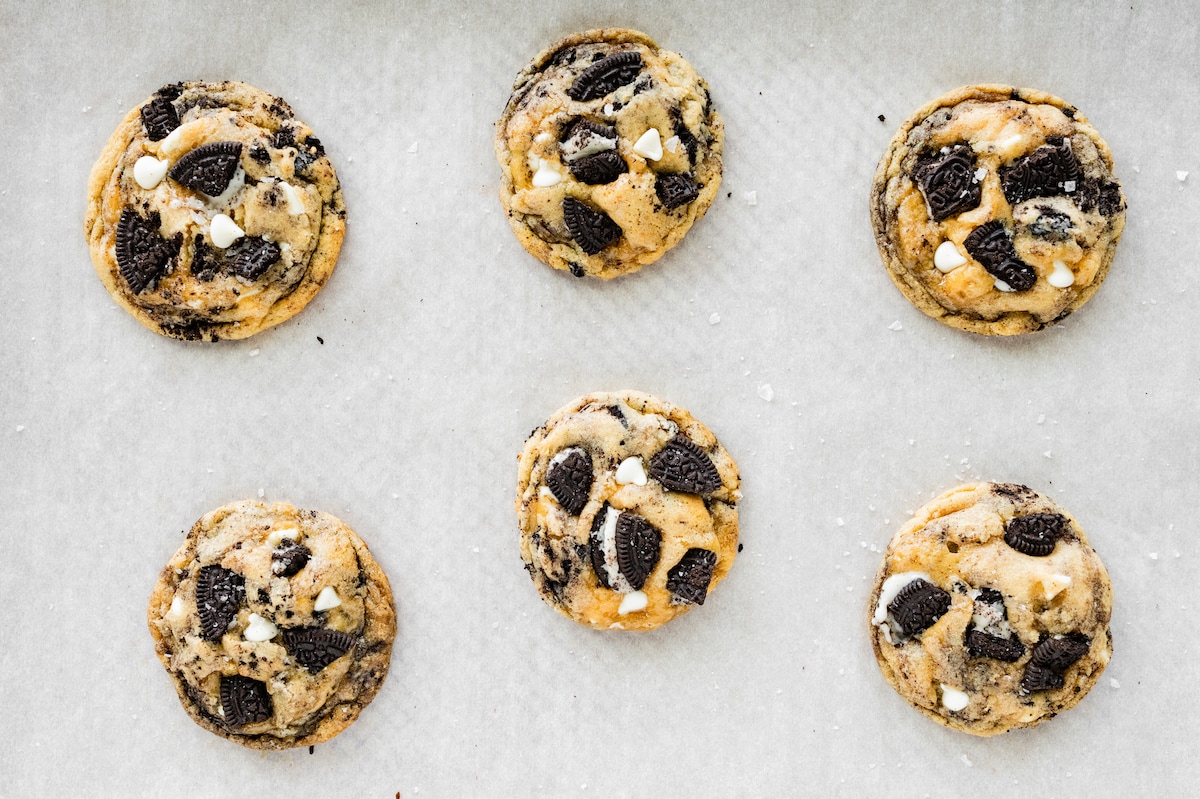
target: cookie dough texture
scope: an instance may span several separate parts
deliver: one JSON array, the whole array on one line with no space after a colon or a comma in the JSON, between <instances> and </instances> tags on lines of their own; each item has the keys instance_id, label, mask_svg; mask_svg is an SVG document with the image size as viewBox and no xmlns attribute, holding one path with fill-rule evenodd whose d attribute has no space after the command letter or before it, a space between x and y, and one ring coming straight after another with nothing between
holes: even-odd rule
<instances>
[{"instance_id":1,"label":"cookie dough texture","mask_svg":"<svg viewBox=\"0 0 1200 799\"><path fill-rule=\"evenodd\" d=\"M626 391L585 395L558 411L531 435L518 459L517 509L522 560L543 600L576 622L600 629L651 630L701 604L732 567L738 548L739 476L735 462L710 431L683 409L644 393Z\"/></svg>"},{"instance_id":2,"label":"cookie dough texture","mask_svg":"<svg viewBox=\"0 0 1200 799\"><path fill-rule=\"evenodd\" d=\"M1082 113L1059 98L1040 91L993 85L961 87L921 108L900 127L878 165L870 200L872 224L882 258L896 287L922 312L952 327L988 335L1010 335L1038 331L1066 317L1089 300L1106 277L1125 223L1125 201L1115 177L1110 149Z\"/></svg>"},{"instance_id":3,"label":"cookie dough texture","mask_svg":"<svg viewBox=\"0 0 1200 799\"><path fill-rule=\"evenodd\" d=\"M96 272L114 299L150 330L175 338L207 340L244 338L283 321L300 311L327 281L334 269L345 230L345 207L338 179L321 143L283 100L240 82L191 82L167 85L128 114L111 137L90 175L85 230Z\"/></svg>"},{"instance_id":4,"label":"cookie dough texture","mask_svg":"<svg viewBox=\"0 0 1200 799\"><path fill-rule=\"evenodd\" d=\"M1048 498L1022 485L987 482L960 486L927 503L891 540L873 586L868 614L870 635L877 661L887 681L909 703L934 721L972 734L986 736L1035 725L1074 706L1095 685L1113 653L1109 627L1113 596L1106 569L1074 518ZM941 615L922 629L907 635L898 628L897 592L917 578L930 583L926 596L944 593ZM1042 535L1040 555L1025 554L1005 541L1015 531L1047 528L1058 525L1058 537ZM921 616L920 627L936 615L936 611ZM938 604L935 597L924 600L924 608Z\"/></svg>"},{"instance_id":5,"label":"cookie dough texture","mask_svg":"<svg viewBox=\"0 0 1200 799\"><path fill-rule=\"evenodd\" d=\"M642 32L606 28L569 36L546 49L520 73L496 130L495 149L503 174L501 201L519 241L535 257L554 268L606 279L633 272L656 260L677 243L710 206L719 189L722 170L723 123L712 104L707 84L681 55L662 49Z\"/></svg>"},{"instance_id":6,"label":"cookie dough texture","mask_svg":"<svg viewBox=\"0 0 1200 799\"><path fill-rule=\"evenodd\" d=\"M268 505L244 500L216 509L198 520L161 574L149 602L148 620L157 655L175 683L182 705L197 724L220 736L254 749L282 749L321 743L344 731L375 696L387 674L396 625L390 583L362 540L349 527L332 515L279 503Z\"/></svg>"}]
</instances>

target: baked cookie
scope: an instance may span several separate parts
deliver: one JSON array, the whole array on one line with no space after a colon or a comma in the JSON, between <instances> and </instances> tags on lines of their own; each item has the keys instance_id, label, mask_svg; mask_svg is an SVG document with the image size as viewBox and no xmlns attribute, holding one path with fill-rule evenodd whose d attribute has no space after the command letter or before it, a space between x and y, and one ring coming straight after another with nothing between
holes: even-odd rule
<instances>
[{"instance_id":1,"label":"baked cookie","mask_svg":"<svg viewBox=\"0 0 1200 799\"><path fill-rule=\"evenodd\" d=\"M173 679L182 704L194 721L209 731L252 749L279 749L316 744L328 740L349 726L377 693L387 673L396 627L392 593L385 575L355 531L331 515L278 503L243 501L221 507L200 519L162 572L149 602L148 623L158 656Z\"/></svg>"},{"instance_id":2,"label":"baked cookie","mask_svg":"<svg viewBox=\"0 0 1200 799\"><path fill-rule=\"evenodd\" d=\"M602 629L651 630L704 602L710 592L729 572L738 551L737 503L741 497L738 467L711 432L683 409L643 393L628 391L585 395L557 412L530 436L518 460L517 510L522 560L543 600L576 622Z\"/></svg>"},{"instance_id":3,"label":"baked cookie","mask_svg":"<svg viewBox=\"0 0 1200 799\"><path fill-rule=\"evenodd\" d=\"M1038 331L1064 318L1090 300L1107 274L1124 226L1126 205L1108 147L1081 113L1061 99L1036 90L985 85L964 87L927 104L902 125L878 165L871 196L871 217L878 246L892 280L911 302L924 313L952 327L990 335L1010 335Z\"/></svg>"},{"instance_id":4,"label":"baked cookie","mask_svg":"<svg viewBox=\"0 0 1200 799\"><path fill-rule=\"evenodd\" d=\"M113 298L148 328L169 337L200 340L241 339L288 319L307 304L328 279L335 266L345 229L345 209L339 182L320 142L283 100L239 82L206 83L193 81L165 86L128 114L110 139L90 175L85 230L95 268Z\"/></svg>"},{"instance_id":5,"label":"baked cookie","mask_svg":"<svg viewBox=\"0 0 1200 799\"><path fill-rule=\"evenodd\" d=\"M926 504L891 540L873 586L869 609L870 635L879 666L894 689L919 711L941 724L984 737L1036 724L1076 705L1097 681L1112 655L1111 615L1112 591L1106 569L1074 518L1051 500L1024 486L1004 483L978 483L957 487Z\"/></svg>"},{"instance_id":6,"label":"baked cookie","mask_svg":"<svg viewBox=\"0 0 1200 799\"><path fill-rule=\"evenodd\" d=\"M679 54L660 49L647 35L633 30L603 29L571 35L548 48L517 76L512 95L497 126L495 148L503 173L502 203L518 239L531 254L554 268L607 279L636 271L672 248L707 210L719 190L722 170L723 121L713 108L707 84Z\"/></svg>"}]
</instances>

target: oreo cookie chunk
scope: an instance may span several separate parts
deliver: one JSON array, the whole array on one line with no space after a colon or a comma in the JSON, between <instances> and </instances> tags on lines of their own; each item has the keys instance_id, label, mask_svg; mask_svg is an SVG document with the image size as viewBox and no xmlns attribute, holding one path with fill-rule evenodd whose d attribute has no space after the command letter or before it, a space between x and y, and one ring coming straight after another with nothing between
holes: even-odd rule
<instances>
[{"instance_id":1,"label":"oreo cookie chunk","mask_svg":"<svg viewBox=\"0 0 1200 799\"><path fill-rule=\"evenodd\" d=\"M579 276L610 278L630 273L654 261L679 242L697 219L703 216L718 192L722 171L723 124L710 99L708 85L681 55L662 49L642 32L607 28L572 35L550 46L519 74L496 130L495 149L503 174L501 200L517 238L528 251L544 263Z\"/></svg>"},{"instance_id":2,"label":"oreo cookie chunk","mask_svg":"<svg viewBox=\"0 0 1200 799\"><path fill-rule=\"evenodd\" d=\"M1108 147L1084 115L1061 99L1039 91L992 85L959 88L921 108L900 127L878 165L871 195L871 217L881 257L894 283L920 311L952 327L988 335L1011 335L1038 331L1064 318L1090 300L1108 273L1125 221L1125 202Z\"/></svg>"},{"instance_id":3,"label":"oreo cookie chunk","mask_svg":"<svg viewBox=\"0 0 1200 799\"><path fill-rule=\"evenodd\" d=\"M351 724L374 697L387 674L397 624L389 581L363 542L347 525L330 515L287 505L243 501L220 507L198 520L161 574L149 602L148 623L158 656L174 682L185 711L203 728L249 748L276 749L313 745L332 738Z\"/></svg>"},{"instance_id":4,"label":"oreo cookie chunk","mask_svg":"<svg viewBox=\"0 0 1200 799\"><path fill-rule=\"evenodd\" d=\"M893 688L924 715L947 726L983 737L1034 725L1074 706L1096 683L1112 655L1112 589L1105 567L1073 517L1051 500L1024 486L1005 483L978 483L958 487L927 503L891 540L874 584L869 605L870 635L879 667Z\"/></svg>"},{"instance_id":5,"label":"oreo cookie chunk","mask_svg":"<svg viewBox=\"0 0 1200 799\"><path fill-rule=\"evenodd\" d=\"M599 629L650 630L705 602L731 568L738 549L738 503L742 495L736 464L710 431L685 410L646 394L627 391L585 395L559 410L530 436L518 460L517 510L521 557L540 595L551 606L574 621Z\"/></svg>"},{"instance_id":6,"label":"oreo cookie chunk","mask_svg":"<svg viewBox=\"0 0 1200 799\"><path fill-rule=\"evenodd\" d=\"M169 337L199 340L240 339L283 321L301 310L332 275L345 230L345 208L340 184L322 144L282 100L239 82L190 82L167 85L127 115L109 140L90 176L85 230L95 268L112 297L146 327Z\"/></svg>"}]
</instances>

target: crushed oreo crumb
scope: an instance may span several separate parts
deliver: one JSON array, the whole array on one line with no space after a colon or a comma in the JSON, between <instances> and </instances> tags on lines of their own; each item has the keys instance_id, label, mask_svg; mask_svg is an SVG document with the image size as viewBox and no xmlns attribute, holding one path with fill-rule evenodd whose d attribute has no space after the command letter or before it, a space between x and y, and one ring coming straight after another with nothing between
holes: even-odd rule
<instances>
[{"instance_id":1,"label":"crushed oreo crumb","mask_svg":"<svg viewBox=\"0 0 1200 799\"><path fill-rule=\"evenodd\" d=\"M687 603L700 605L704 604L717 560L717 554L713 551L700 548L690 548L675 566L668 571L666 586L678 600Z\"/></svg>"},{"instance_id":2,"label":"crushed oreo crumb","mask_svg":"<svg viewBox=\"0 0 1200 799\"><path fill-rule=\"evenodd\" d=\"M681 434L674 437L666 446L651 458L649 466L649 475L660 482L664 487L670 490L698 494L710 494L720 488L722 484L718 470L705 452L691 440Z\"/></svg>"}]
</instances>

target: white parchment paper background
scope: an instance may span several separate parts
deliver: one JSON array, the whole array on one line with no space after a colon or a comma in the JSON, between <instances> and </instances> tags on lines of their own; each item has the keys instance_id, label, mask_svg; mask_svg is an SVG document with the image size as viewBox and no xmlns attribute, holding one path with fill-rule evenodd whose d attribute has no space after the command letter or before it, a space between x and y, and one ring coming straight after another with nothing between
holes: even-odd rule
<instances>
[{"instance_id":1,"label":"white parchment paper background","mask_svg":"<svg viewBox=\"0 0 1200 799\"><path fill-rule=\"evenodd\" d=\"M1198 562L1200 234L1200 17L1193 2L840 2L269 3L22 3L0 2L0 221L0 508L0 687L4 701L2 793L12 796L612 797L1186 795L1195 789L1200 681L1195 640ZM188 79L241 79L285 98L324 142L344 184L350 226L336 274L307 311L250 341L203 346L153 336L111 301L94 275L81 230L88 171L114 126L161 84ZM887 279L872 241L866 200L875 163L899 122L929 98L971 81L1041 87L1078 105L1110 142L1129 201L1128 226L1107 284L1088 307L1055 329L1018 340L988 340L944 328L913 310ZM976 478L1021 481L1051 495L1075 514L1110 568L1116 593L1114 662L1081 706L1038 729L984 741L938 727L907 707L878 675L864 630L868 584L890 535L930 494ZM200 514L263 489L266 497L333 512L359 530L393 580L401 628L388 682L354 727L314 752L259 753L241 749L192 725L154 655L143 612L158 571ZM727 127L725 188L706 218L660 263L615 283L584 282L540 266L517 245L499 208L491 132L517 71L557 36L603 25L638 27L689 58L708 80ZM518 561L513 505L516 455L531 428L587 390L644 389L687 407L714 430L742 467L744 553L705 607L651 635L604 635L570 624L541 603Z\"/></svg>"}]
</instances>

